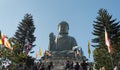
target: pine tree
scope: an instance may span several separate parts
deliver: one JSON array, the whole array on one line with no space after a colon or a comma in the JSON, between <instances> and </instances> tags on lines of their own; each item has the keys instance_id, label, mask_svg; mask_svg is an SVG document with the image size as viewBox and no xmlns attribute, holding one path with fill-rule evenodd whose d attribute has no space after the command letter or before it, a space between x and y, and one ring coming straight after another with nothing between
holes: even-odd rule
<instances>
[{"instance_id":1,"label":"pine tree","mask_svg":"<svg viewBox=\"0 0 120 70\"><path fill-rule=\"evenodd\" d=\"M21 24L19 24L17 32L16 31L15 36L16 42L17 42L22 45L21 50L21 51L25 51L26 47L25 48L26 41L29 42L31 47L30 46L29 51L36 45L33 45L34 41L35 41L36 37L35 38L33 34L35 30L35 28L32 15L30 14L25 14L24 19L21 20L23 21L19 23Z\"/></svg>"},{"instance_id":2,"label":"pine tree","mask_svg":"<svg viewBox=\"0 0 120 70\"><path fill-rule=\"evenodd\" d=\"M33 36L35 29L35 27L33 22L33 18L31 14L25 14L24 19L23 18L18 27L18 29L15 34L14 36L16 36L10 39L14 39L12 41L14 48L14 54L13 52L14 56L14 57L10 59L15 62L23 65L25 62L25 64L29 70L30 66L34 64L34 58L28 55L28 51L29 53L35 45L33 44L36 38L35 36L34 38L34 34Z\"/></svg>"},{"instance_id":3,"label":"pine tree","mask_svg":"<svg viewBox=\"0 0 120 70\"><path fill-rule=\"evenodd\" d=\"M112 19L112 15L109 14L106 9L100 9L98 13L98 16L96 17L96 21L93 22L96 24L93 24L94 29L92 33L95 37L96 35L96 38L92 39L92 42L97 44L92 45L94 48L95 46L94 54L93 52L94 56L94 59L96 63L96 68L101 68L99 67L105 66L106 68L106 70L111 70L113 69L111 64L113 64L110 62L114 62L114 64L118 64L117 60L118 62L118 60L120 61L118 58L120 57L117 56L119 52L117 51L120 49L119 44L120 46L120 27L119 22L116 22L116 19ZM108 52L107 46L105 44L105 28L106 28L108 35L110 39L111 44L114 50L114 54L113 52L114 55L110 56L110 54ZM111 61L111 57L113 57L112 59ZM117 57L114 57L115 56Z\"/></svg>"},{"instance_id":4,"label":"pine tree","mask_svg":"<svg viewBox=\"0 0 120 70\"><path fill-rule=\"evenodd\" d=\"M7 60L11 61L10 68L10 70L16 70L16 65L22 66L22 68L25 63L25 65L28 69L26 70L29 70L32 64L33 67L34 63L34 58L25 53L24 52L27 47L25 46L26 42L26 39L28 43L29 42L31 47L28 49L28 53L31 49L32 51L32 48L36 45L33 45L34 42L36 38L35 38L33 34L35 30L35 25L34 27L33 19L31 14L27 14L23 17L25 18L20 23L18 27L18 30L16 32L14 37L9 38L9 41L12 47L14 48L13 51L10 50L4 47L0 47L0 62L4 61L2 60L5 59L3 60L9 59ZM20 67L17 67L18 70Z\"/></svg>"}]
</instances>

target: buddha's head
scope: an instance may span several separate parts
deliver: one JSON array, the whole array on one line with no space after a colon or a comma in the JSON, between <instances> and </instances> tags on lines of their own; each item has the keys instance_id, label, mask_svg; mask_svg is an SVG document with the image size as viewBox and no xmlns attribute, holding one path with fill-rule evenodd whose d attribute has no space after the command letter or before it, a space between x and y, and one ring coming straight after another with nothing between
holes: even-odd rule
<instances>
[{"instance_id":1,"label":"buddha's head","mask_svg":"<svg viewBox=\"0 0 120 70\"><path fill-rule=\"evenodd\" d=\"M58 28L59 34L68 34L69 26L67 22L65 21L63 21L58 24Z\"/></svg>"}]
</instances>

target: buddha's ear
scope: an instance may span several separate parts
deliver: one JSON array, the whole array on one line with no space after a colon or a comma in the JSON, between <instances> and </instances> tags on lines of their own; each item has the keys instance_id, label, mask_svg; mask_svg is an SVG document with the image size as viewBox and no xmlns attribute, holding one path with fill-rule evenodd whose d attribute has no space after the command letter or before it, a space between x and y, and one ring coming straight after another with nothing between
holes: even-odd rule
<instances>
[{"instance_id":1,"label":"buddha's ear","mask_svg":"<svg viewBox=\"0 0 120 70\"><path fill-rule=\"evenodd\" d=\"M57 29L58 31L59 32L60 27L59 23Z\"/></svg>"},{"instance_id":2,"label":"buddha's ear","mask_svg":"<svg viewBox=\"0 0 120 70\"><path fill-rule=\"evenodd\" d=\"M67 33L69 30L69 26L67 26L66 30L67 28Z\"/></svg>"}]
</instances>

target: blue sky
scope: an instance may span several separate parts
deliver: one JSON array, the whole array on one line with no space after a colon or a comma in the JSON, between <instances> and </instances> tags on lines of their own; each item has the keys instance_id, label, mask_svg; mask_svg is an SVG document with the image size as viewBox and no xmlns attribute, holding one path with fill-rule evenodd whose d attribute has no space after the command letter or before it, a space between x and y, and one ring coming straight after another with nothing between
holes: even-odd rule
<instances>
[{"instance_id":1,"label":"blue sky","mask_svg":"<svg viewBox=\"0 0 120 70\"><path fill-rule=\"evenodd\" d=\"M33 17L34 24L36 28L34 35L37 37L35 42L33 43L37 45L36 46L33 50L36 52L38 52L39 48L38 50L39 46L43 51L48 49L49 33L52 32L57 36L58 35L57 26L61 21L65 21L69 23L70 30L69 31L69 35L74 37L76 40L78 44L78 46L82 47L83 51L84 51L84 55L88 58L88 54L87 45L89 39L91 41L95 36L92 35L93 27L92 25L94 20L96 20L97 13L100 8L102 8L107 9L110 14L113 15L113 18L117 18L119 21L120 17L120 7L118 7L120 2L120 1L116 0L117 1L109 0L71 0L0 0L0 29L3 33L9 37L15 36L14 35L17 29L18 23L19 25L21 21L26 13L31 13ZM93 61L92 53L90 60L91 61ZM34 54L30 54L34 57L35 57L35 52ZM95 48L91 47L91 51L92 50ZM92 42L91 43L92 45Z\"/></svg>"}]
</instances>

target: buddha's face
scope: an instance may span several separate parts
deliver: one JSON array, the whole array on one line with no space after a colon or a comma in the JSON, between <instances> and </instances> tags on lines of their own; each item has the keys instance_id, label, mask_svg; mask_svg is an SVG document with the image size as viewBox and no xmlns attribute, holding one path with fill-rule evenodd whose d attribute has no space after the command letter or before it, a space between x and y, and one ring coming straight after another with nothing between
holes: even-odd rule
<instances>
[{"instance_id":1,"label":"buddha's face","mask_svg":"<svg viewBox=\"0 0 120 70\"><path fill-rule=\"evenodd\" d=\"M68 26L64 25L59 25L58 30L60 35L61 34L68 34L68 30L69 30Z\"/></svg>"}]
</instances>

